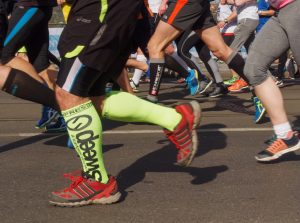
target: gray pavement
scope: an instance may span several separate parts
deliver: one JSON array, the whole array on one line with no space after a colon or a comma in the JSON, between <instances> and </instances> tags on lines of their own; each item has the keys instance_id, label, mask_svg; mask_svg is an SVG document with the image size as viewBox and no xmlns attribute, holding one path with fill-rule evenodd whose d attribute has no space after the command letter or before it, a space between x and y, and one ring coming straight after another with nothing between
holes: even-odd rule
<instances>
[{"instance_id":1,"label":"gray pavement","mask_svg":"<svg viewBox=\"0 0 300 223\"><path fill-rule=\"evenodd\" d=\"M216 222L233 223L238 222L287 223L300 222L299 200L300 196L298 192L300 185L299 175L300 171L300 152L285 156L277 162L269 164L259 164L254 159L254 154L265 148L264 141L273 134L267 117L262 124L255 125L252 120L254 111L249 93L231 94L222 98L213 99L199 96L195 97L187 96L187 92L182 85L177 84L172 80L168 80L162 87L161 103L171 105L193 99L198 100L203 109L203 119L198 135L200 140L199 153L190 167L182 168L174 165L176 151L164 136L159 127L143 124L130 124L104 121L104 153L106 166L110 173L117 177L123 197L120 203L106 206L97 205L78 208L61 208L49 206L47 202L48 192L65 187L69 182L62 177L63 173L74 171L80 168L80 163L74 151L65 147L67 138L66 134L43 134L33 127L39 115L41 106L17 99L0 92L0 217L0 223L25 222L67 222L186 222ZM289 117L295 127L300 127L300 91L299 82L289 82L287 87L282 88ZM147 86L142 84L140 96L146 96Z\"/></svg>"}]
</instances>

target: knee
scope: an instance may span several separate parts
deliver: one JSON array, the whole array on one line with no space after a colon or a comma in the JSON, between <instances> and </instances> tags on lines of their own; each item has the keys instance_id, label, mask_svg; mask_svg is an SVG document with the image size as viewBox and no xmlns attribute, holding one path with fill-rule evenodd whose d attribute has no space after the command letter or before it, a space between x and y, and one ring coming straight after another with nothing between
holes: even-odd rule
<instances>
[{"instance_id":1,"label":"knee","mask_svg":"<svg viewBox=\"0 0 300 223\"><path fill-rule=\"evenodd\" d=\"M264 66L258 63L247 60L244 67L244 74L248 80L250 85L255 86L259 85L260 84L265 81L268 77L267 69L268 70L267 66Z\"/></svg>"},{"instance_id":2,"label":"knee","mask_svg":"<svg viewBox=\"0 0 300 223\"><path fill-rule=\"evenodd\" d=\"M153 39L150 39L149 43L148 43L147 47L150 57L155 58L156 58L163 53L164 49L164 45L161 43L160 43Z\"/></svg>"},{"instance_id":3,"label":"knee","mask_svg":"<svg viewBox=\"0 0 300 223\"><path fill-rule=\"evenodd\" d=\"M0 65L0 89L3 90L4 90L3 88L10 73L11 69L11 68L6 66Z\"/></svg>"}]
</instances>

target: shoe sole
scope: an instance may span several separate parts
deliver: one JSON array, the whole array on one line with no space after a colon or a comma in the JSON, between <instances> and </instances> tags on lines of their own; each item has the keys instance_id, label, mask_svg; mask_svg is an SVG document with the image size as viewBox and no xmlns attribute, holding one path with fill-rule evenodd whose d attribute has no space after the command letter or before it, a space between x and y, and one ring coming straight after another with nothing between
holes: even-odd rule
<instances>
[{"instance_id":1,"label":"shoe sole","mask_svg":"<svg viewBox=\"0 0 300 223\"><path fill-rule=\"evenodd\" d=\"M300 140L296 145L290 148L284 150L273 155L274 156L264 158L260 158L256 156L255 157L256 160L260 162L269 162L277 159L283 155L287 153L295 151L300 149Z\"/></svg>"},{"instance_id":2,"label":"shoe sole","mask_svg":"<svg viewBox=\"0 0 300 223\"><path fill-rule=\"evenodd\" d=\"M249 86L244 86L246 87L243 87L238 90L229 90L229 92L237 92L235 93L243 91L245 89L249 88Z\"/></svg>"},{"instance_id":3,"label":"shoe sole","mask_svg":"<svg viewBox=\"0 0 300 223\"><path fill-rule=\"evenodd\" d=\"M100 204L104 205L111 204L115 203L119 201L121 197L121 193L119 192L117 192L117 193L108 197L103 197L99 199L91 200L92 199L85 201L84 199L84 201L68 203L59 202L49 201L50 204L55 206L64 207L78 207L95 204Z\"/></svg>"},{"instance_id":4,"label":"shoe sole","mask_svg":"<svg viewBox=\"0 0 300 223\"><path fill-rule=\"evenodd\" d=\"M199 143L196 128L199 127L201 120L201 109L200 104L196 101L192 101L188 103L192 106L193 109L193 113L195 117L193 124L192 131L192 141L193 145L192 150L190 156L188 156L188 158L182 162L178 163L181 167L182 166L186 167L190 165L194 158L198 150L198 145Z\"/></svg>"},{"instance_id":5,"label":"shoe sole","mask_svg":"<svg viewBox=\"0 0 300 223\"><path fill-rule=\"evenodd\" d=\"M227 93L220 93L220 94L209 96L210 98L214 98L222 96L227 95Z\"/></svg>"},{"instance_id":6,"label":"shoe sole","mask_svg":"<svg viewBox=\"0 0 300 223\"><path fill-rule=\"evenodd\" d=\"M255 121L256 125L257 124L260 122L266 111L264 108L260 115Z\"/></svg>"},{"instance_id":7,"label":"shoe sole","mask_svg":"<svg viewBox=\"0 0 300 223\"><path fill-rule=\"evenodd\" d=\"M45 129L45 133L57 133L66 132L67 131L67 127L56 128L52 129L47 129L47 125L44 129Z\"/></svg>"},{"instance_id":8,"label":"shoe sole","mask_svg":"<svg viewBox=\"0 0 300 223\"><path fill-rule=\"evenodd\" d=\"M199 91L199 94L201 94L205 93L207 89L211 86L213 82L211 81L210 81L205 88L201 91Z\"/></svg>"}]
</instances>

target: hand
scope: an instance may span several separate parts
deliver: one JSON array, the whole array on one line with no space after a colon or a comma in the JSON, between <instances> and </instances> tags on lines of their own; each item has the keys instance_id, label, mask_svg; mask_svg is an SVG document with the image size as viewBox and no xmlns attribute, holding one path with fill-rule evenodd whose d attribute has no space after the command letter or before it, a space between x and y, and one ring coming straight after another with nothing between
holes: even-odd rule
<instances>
[{"instance_id":1,"label":"hand","mask_svg":"<svg viewBox=\"0 0 300 223\"><path fill-rule=\"evenodd\" d=\"M217 25L218 27L219 28L223 28L224 27L226 23L224 21L220 21L220 23L219 21Z\"/></svg>"},{"instance_id":2,"label":"hand","mask_svg":"<svg viewBox=\"0 0 300 223\"><path fill-rule=\"evenodd\" d=\"M165 3L166 4L162 3L159 8L158 13L161 17L166 11L167 9L167 4Z\"/></svg>"},{"instance_id":3,"label":"hand","mask_svg":"<svg viewBox=\"0 0 300 223\"><path fill-rule=\"evenodd\" d=\"M65 3L67 1L65 0L55 0L57 1L57 5L61 5Z\"/></svg>"}]
</instances>

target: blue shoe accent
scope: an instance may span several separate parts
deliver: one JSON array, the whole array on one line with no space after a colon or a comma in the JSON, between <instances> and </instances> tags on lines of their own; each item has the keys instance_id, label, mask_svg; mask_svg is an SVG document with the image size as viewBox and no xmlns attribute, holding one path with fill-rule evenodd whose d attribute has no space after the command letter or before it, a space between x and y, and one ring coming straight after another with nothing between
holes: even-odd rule
<instances>
[{"instance_id":1,"label":"blue shoe accent","mask_svg":"<svg viewBox=\"0 0 300 223\"><path fill-rule=\"evenodd\" d=\"M66 129L66 124L64 120L63 116L60 115L55 123L52 124L52 123L48 125L46 125L45 130L46 128L46 132L50 133L51 131L51 133L60 132L66 132L67 128Z\"/></svg>"},{"instance_id":2,"label":"blue shoe accent","mask_svg":"<svg viewBox=\"0 0 300 223\"><path fill-rule=\"evenodd\" d=\"M258 97L253 97L253 101L255 106L255 113L254 122L257 123L262 119L266 111Z\"/></svg>"},{"instance_id":3,"label":"blue shoe accent","mask_svg":"<svg viewBox=\"0 0 300 223\"><path fill-rule=\"evenodd\" d=\"M148 64L148 69L145 73L146 77L150 78L150 60L148 59L146 63Z\"/></svg>"},{"instance_id":4,"label":"blue shoe accent","mask_svg":"<svg viewBox=\"0 0 300 223\"><path fill-rule=\"evenodd\" d=\"M69 136L67 143L67 147L71 149L74 149L74 146Z\"/></svg>"},{"instance_id":5,"label":"blue shoe accent","mask_svg":"<svg viewBox=\"0 0 300 223\"><path fill-rule=\"evenodd\" d=\"M195 70L193 69L189 71L189 74L187 78L186 77L186 82L190 91L191 96L192 95L196 95L199 89L198 72Z\"/></svg>"},{"instance_id":6,"label":"blue shoe accent","mask_svg":"<svg viewBox=\"0 0 300 223\"><path fill-rule=\"evenodd\" d=\"M112 90L113 84L111 83L107 83L105 89L105 93L107 94L111 92Z\"/></svg>"},{"instance_id":7,"label":"blue shoe accent","mask_svg":"<svg viewBox=\"0 0 300 223\"><path fill-rule=\"evenodd\" d=\"M59 116L59 115L58 111L55 110L49 107L45 106L43 106L42 111L42 116L40 120L36 123L36 128L42 129L46 127L45 126L49 124L55 119Z\"/></svg>"}]
</instances>

